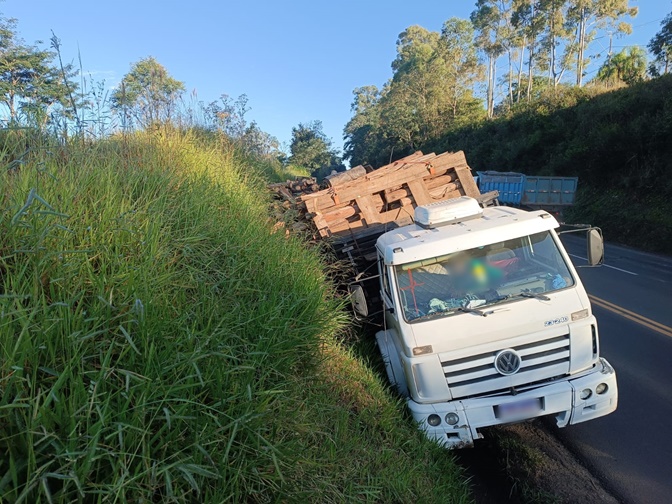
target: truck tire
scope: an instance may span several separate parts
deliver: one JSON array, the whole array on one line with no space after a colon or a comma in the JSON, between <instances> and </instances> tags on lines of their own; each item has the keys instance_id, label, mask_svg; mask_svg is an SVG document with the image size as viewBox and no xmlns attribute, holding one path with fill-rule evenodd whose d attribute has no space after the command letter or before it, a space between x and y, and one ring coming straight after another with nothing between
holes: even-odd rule
<instances>
[{"instance_id":1,"label":"truck tire","mask_svg":"<svg viewBox=\"0 0 672 504\"><path fill-rule=\"evenodd\" d=\"M389 382L398 392L402 397L409 398L409 392L403 367L397 350L390 331L381 331L376 334L376 339L386 370Z\"/></svg>"}]
</instances>

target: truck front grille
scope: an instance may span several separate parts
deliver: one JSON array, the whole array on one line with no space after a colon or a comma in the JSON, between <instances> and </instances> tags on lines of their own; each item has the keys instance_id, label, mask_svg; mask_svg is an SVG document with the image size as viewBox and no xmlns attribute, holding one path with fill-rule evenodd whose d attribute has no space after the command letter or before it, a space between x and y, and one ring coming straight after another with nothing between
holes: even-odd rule
<instances>
[{"instance_id":1,"label":"truck front grille","mask_svg":"<svg viewBox=\"0 0 672 504\"><path fill-rule=\"evenodd\" d=\"M442 365L445 376L454 398L478 395L529 384L569 373L570 357L570 338L567 334L517 346L499 348L493 351L458 359L442 361ZM506 348L512 348L520 355L522 362L519 371L512 375L502 375L496 369L494 363L497 353Z\"/></svg>"}]
</instances>

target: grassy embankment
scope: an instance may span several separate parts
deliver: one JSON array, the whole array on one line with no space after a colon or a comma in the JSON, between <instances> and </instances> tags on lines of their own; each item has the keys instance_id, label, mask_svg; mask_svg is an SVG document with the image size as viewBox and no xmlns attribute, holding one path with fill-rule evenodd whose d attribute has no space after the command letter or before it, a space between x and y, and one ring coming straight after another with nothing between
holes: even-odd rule
<instances>
[{"instance_id":1,"label":"grassy embankment","mask_svg":"<svg viewBox=\"0 0 672 504\"><path fill-rule=\"evenodd\" d=\"M348 320L332 291L319 255L297 239L270 232L260 164L237 154L232 148L192 135L137 135L84 144L74 141L65 146L14 132L1 136L0 222L0 500L30 502L308 502L463 502L469 499L466 485L450 454L426 441L403 413L403 409L366 365L337 342Z\"/></svg>"},{"instance_id":2,"label":"grassy embankment","mask_svg":"<svg viewBox=\"0 0 672 504\"><path fill-rule=\"evenodd\" d=\"M566 217L575 222L586 222L603 227L607 239L655 251L672 253L672 74L633 86L599 94L593 89L560 90L557 95L540 99L510 116L482 123L450 133L430 146L437 151L463 149L474 170L518 171L530 174L572 176L579 176L579 190L577 206Z\"/></svg>"}]
</instances>

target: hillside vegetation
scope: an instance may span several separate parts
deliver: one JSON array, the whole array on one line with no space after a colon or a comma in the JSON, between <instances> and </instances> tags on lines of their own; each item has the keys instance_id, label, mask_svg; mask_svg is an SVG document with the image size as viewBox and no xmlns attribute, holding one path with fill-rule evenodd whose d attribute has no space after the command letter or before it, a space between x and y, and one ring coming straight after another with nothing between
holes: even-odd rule
<instances>
[{"instance_id":1,"label":"hillside vegetation","mask_svg":"<svg viewBox=\"0 0 672 504\"><path fill-rule=\"evenodd\" d=\"M579 176L579 199L575 208L566 217L577 222L587 222L602 226L608 239L656 251L672 253L672 74L659 78L610 92L595 95L591 90L569 89L540 100L528 108L506 117L480 123L449 133L431 144L436 151L464 149L474 170L520 171L528 174Z\"/></svg>"},{"instance_id":2,"label":"hillside vegetation","mask_svg":"<svg viewBox=\"0 0 672 504\"><path fill-rule=\"evenodd\" d=\"M348 320L330 285L318 252L307 249L303 242L271 231L261 170L273 175L274 170L242 155L216 136L173 132L118 135L104 140L57 142L23 129L2 133L0 184L0 377L0 500L28 502L466 502L469 492L451 455L425 439L371 370L338 342Z\"/></svg>"},{"instance_id":3,"label":"hillside vegetation","mask_svg":"<svg viewBox=\"0 0 672 504\"><path fill-rule=\"evenodd\" d=\"M448 18L438 32L416 25L408 27L398 35L391 77L383 86L367 85L353 89L352 116L344 128L344 157L352 166L369 164L379 166L417 151L464 150L472 167L478 170L521 171L531 174L580 176L579 202L567 218L603 226L608 238L651 250L672 253L672 184L669 180L672 121L670 42L672 38L672 13L661 20L660 29L647 45L650 53L639 46L626 45L619 53L597 51L598 40L628 34L640 26L630 24L640 10L628 0L584 2L573 0L538 2L478 0L468 19Z\"/></svg>"}]
</instances>

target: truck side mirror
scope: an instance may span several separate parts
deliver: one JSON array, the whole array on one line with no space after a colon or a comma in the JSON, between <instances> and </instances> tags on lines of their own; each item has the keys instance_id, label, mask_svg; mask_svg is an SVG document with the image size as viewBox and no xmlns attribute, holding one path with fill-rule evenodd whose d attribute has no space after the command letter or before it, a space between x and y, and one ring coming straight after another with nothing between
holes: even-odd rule
<instances>
[{"instance_id":1,"label":"truck side mirror","mask_svg":"<svg viewBox=\"0 0 672 504\"><path fill-rule=\"evenodd\" d=\"M360 285L349 285L350 298L354 312L359 315L366 318L369 314L366 298L363 287Z\"/></svg>"},{"instance_id":2,"label":"truck side mirror","mask_svg":"<svg viewBox=\"0 0 672 504\"><path fill-rule=\"evenodd\" d=\"M600 228L591 228L587 234L587 254L588 264L591 266L597 266L603 264L604 260L604 246L602 234Z\"/></svg>"}]
</instances>

